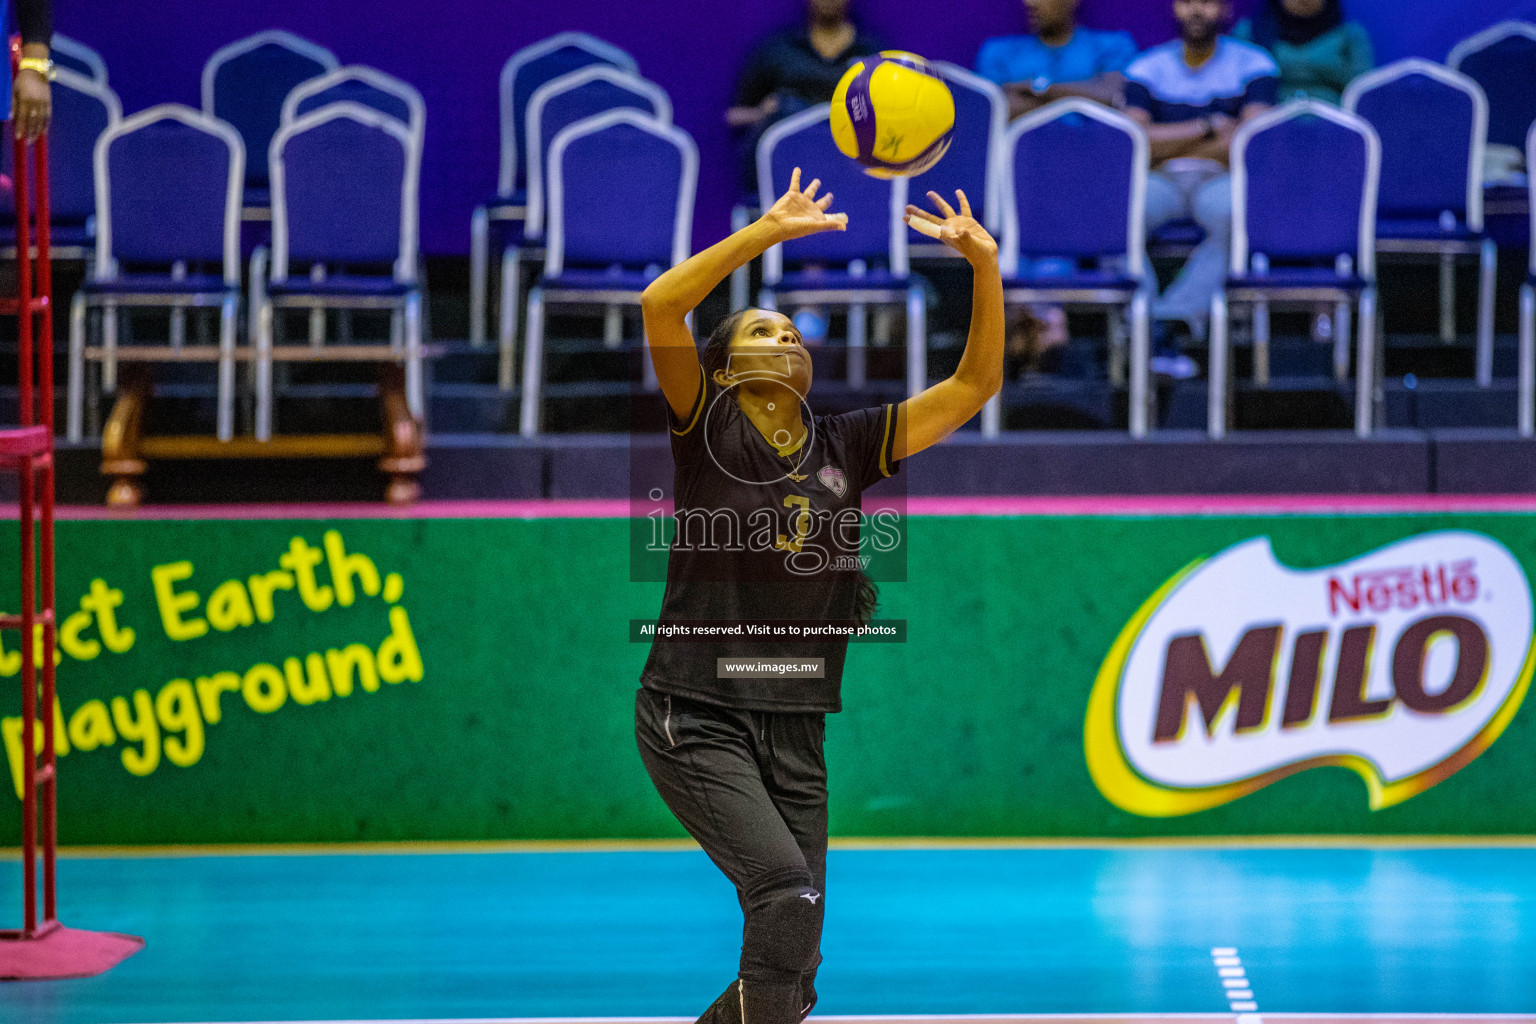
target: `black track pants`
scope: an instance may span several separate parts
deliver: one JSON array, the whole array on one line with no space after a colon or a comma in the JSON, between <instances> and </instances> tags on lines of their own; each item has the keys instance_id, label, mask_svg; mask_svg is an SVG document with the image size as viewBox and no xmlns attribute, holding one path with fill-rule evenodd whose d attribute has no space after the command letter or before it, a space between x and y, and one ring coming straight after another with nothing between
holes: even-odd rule
<instances>
[{"instance_id":1,"label":"black track pants","mask_svg":"<svg viewBox=\"0 0 1536 1024\"><path fill-rule=\"evenodd\" d=\"M827 781L823 751L824 717L821 713L780 713L728 709L641 688L636 697L636 733L640 754L655 787L672 812L736 888L744 915L743 947L739 975L750 1011L755 992L784 993L764 998L762 1013L749 1013L749 1024L795 1024L815 1000L813 983L820 956L821 894L824 890L827 843ZM739 1021L741 997L735 982L701 1020Z\"/></svg>"}]
</instances>

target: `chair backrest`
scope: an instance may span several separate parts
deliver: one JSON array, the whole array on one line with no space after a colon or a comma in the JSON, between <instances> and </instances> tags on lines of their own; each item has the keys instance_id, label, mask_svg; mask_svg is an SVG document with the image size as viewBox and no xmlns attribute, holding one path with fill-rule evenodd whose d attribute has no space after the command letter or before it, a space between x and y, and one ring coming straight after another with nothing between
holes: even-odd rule
<instances>
[{"instance_id":1,"label":"chair backrest","mask_svg":"<svg viewBox=\"0 0 1536 1024\"><path fill-rule=\"evenodd\" d=\"M424 141L425 107L422 95L414 86L375 68L362 65L348 65L300 83L292 89L284 101L281 114L281 123L285 124L330 103L348 101L371 107L406 124L420 148Z\"/></svg>"},{"instance_id":2,"label":"chair backrest","mask_svg":"<svg viewBox=\"0 0 1536 1024\"><path fill-rule=\"evenodd\" d=\"M339 64L334 54L326 48L285 31L269 29L220 48L207 60L202 73L201 91L203 112L229 122L239 131L249 154L265 154L281 121L283 102L292 88L302 82L335 69ZM266 185L267 165L258 157L247 169L250 184Z\"/></svg>"},{"instance_id":3,"label":"chair backrest","mask_svg":"<svg viewBox=\"0 0 1536 1024\"><path fill-rule=\"evenodd\" d=\"M57 70L66 69L103 84L107 84L108 74L104 59L97 51L84 43L59 33L54 32L50 41L50 56Z\"/></svg>"},{"instance_id":4,"label":"chair backrest","mask_svg":"<svg viewBox=\"0 0 1536 1024\"><path fill-rule=\"evenodd\" d=\"M864 174L858 164L837 150L830 131L830 104L821 104L786 118L771 126L760 138L756 152L761 209L768 210L789 184L794 168L800 167L802 188L818 177L822 183L821 193L834 192L833 211L848 213L848 230L819 233L772 247L763 255L763 283L773 285L782 277L785 261L815 261L846 264L854 260L887 260L892 273L902 277L908 273L907 230L903 215L908 195L907 178L881 179Z\"/></svg>"},{"instance_id":5,"label":"chair backrest","mask_svg":"<svg viewBox=\"0 0 1536 1024\"><path fill-rule=\"evenodd\" d=\"M1129 275L1140 277L1144 260L1144 223L1149 145L1145 132L1133 120L1109 108L1085 99L1075 98L1054 102L1018 120L1008 128L1003 146L1002 229L999 263L1005 275L1017 274L1021 255L1087 258L1125 256Z\"/></svg>"},{"instance_id":6,"label":"chair backrest","mask_svg":"<svg viewBox=\"0 0 1536 1024\"><path fill-rule=\"evenodd\" d=\"M978 219L992 233L1000 230L1002 220L999 191L1003 178L1003 137L1007 128L1007 100L996 84L954 64L936 61L929 64L949 85L955 104L955 127L949 149L933 168L912 178L909 187L909 196L924 198L929 190L936 191L953 204L956 189L964 190ZM930 241L914 231L908 241Z\"/></svg>"},{"instance_id":7,"label":"chair backrest","mask_svg":"<svg viewBox=\"0 0 1536 1024\"><path fill-rule=\"evenodd\" d=\"M1506 20L1463 41L1451 50L1445 64L1476 81L1486 93L1489 107L1488 143L1523 147L1527 129L1536 117L1536 24Z\"/></svg>"},{"instance_id":8,"label":"chair backrest","mask_svg":"<svg viewBox=\"0 0 1536 1024\"><path fill-rule=\"evenodd\" d=\"M1246 273L1251 253L1282 260L1335 261L1341 255L1350 255L1358 275L1374 276L1375 221L1381 145L1371 125L1357 115L1315 100L1300 98L1245 122L1234 137L1232 148L1232 272Z\"/></svg>"},{"instance_id":9,"label":"chair backrest","mask_svg":"<svg viewBox=\"0 0 1536 1024\"><path fill-rule=\"evenodd\" d=\"M498 196L507 197L526 184L528 169L525 154L526 108L533 93L546 82L592 64L607 64L633 73L639 71L635 59L619 47L583 32L562 32L526 47L511 56L503 66L499 79L500 153Z\"/></svg>"},{"instance_id":10,"label":"chair backrest","mask_svg":"<svg viewBox=\"0 0 1536 1024\"><path fill-rule=\"evenodd\" d=\"M181 104L161 104L114 123L96 142L93 159L96 186L97 240L96 274L100 279L113 277L115 261L173 264L177 261L221 263L224 282L235 286L239 281L239 231L246 152L235 127Z\"/></svg>"},{"instance_id":11,"label":"chair backrest","mask_svg":"<svg viewBox=\"0 0 1536 1024\"><path fill-rule=\"evenodd\" d=\"M698 148L685 130L632 108L612 109L567 126L551 142L546 168L549 179L549 216L545 273L558 276L568 264L636 267L677 265L689 256L698 170Z\"/></svg>"},{"instance_id":12,"label":"chair backrest","mask_svg":"<svg viewBox=\"0 0 1536 1024\"><path fill-rule=\"evenodd\" d=\"M326 263L393 263L396 280L415 281L418 238L420 149L406 124L369 106L346 101L331 103L283 125L274 136L269 155L272 190L272 280L286 280L290 259Z\"/></svg>"},{"instance_id":13,"label":"chair backrest","mask_svg":"<svg viewBox=\"0 0 1536 1024\"><path fill-rule=\"evenodd\" d=\"M82 223L96 214L93 156L96 144L103 133L122 119L121 105L118 97L103 81L93 80L63 67L54 69L51 117L48 134L50 219L56 223ZM0 132L0 168L14 165L14 135L9 132ZM3 209L9 217L14 217L14 193L7 192Z\"/></svg>"},{"instance_id":14,"label":"chair backrest","mask_svg":"<svg viewBox=\"0 0 1536 1024\"><path fill-rule=\"evenodd\" d=\"M1528 175L1528 205L1531 224L1530 239L1536 239L1536 176ZM1524 150L1527 168L1536 166L1536 122L1533 123L1528 132ZM1529 245L1529 273L1536 276L1536 244Z\"/></svg>"},{"instance_id":15,"label":"chair backrest","mask_svg":"<svg viewBox=\"0 0 1536 1024\"><path fill-rule=\"evenodd\" d=\"M1482 230L1483 164L1488 117L1487 100L1481 88L1470 77L1423 59L1409 57L1356 78L1343 93L1342 107L1371 123L1381 141L1381 174L1377 208L1381 215L1434 219L1447 210L1474 230Z\"/></svg>"},{"instance_id":16,"label":"chair backrest","mask_svg":"<svg viewBox=\"0 0 1536 1024\"><path fill-rule=\"evenodd\" d=\"M526 137L528 155L526 236L535 239L542 236L544 225L544 157L554 137L568 125L611 109L635 108L665 123L672 123L672 105L665 91L658 85L610 65L593 65L546 82L529 98L526 115Z\"/></svg>"}]
</instances>

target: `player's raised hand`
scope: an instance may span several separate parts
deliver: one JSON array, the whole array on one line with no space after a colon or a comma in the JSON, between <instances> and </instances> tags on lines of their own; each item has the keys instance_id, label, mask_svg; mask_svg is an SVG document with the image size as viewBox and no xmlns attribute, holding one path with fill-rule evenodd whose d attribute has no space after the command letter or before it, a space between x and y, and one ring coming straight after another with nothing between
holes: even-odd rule
<instances>
[{"instance_id":1,"label":"player's raised hand","mask_svg":"<svg viewBox=\"0 0 1536 1024\"><path fill-rule=\"evenodd\" d=\"M829 192L817 199L816 194L820 187L820 179L815 179L802 191L800 187L800 168L794 169L788 189L763 216L774 228L780 242L829 230L846 230L848 216L843 213L828 214L833 195Z\"/></svg>"},{"instance_id":2,"label":"player's raised hand","mask_svg":"<svg viewBox=\"0 0 1536 1024\"><path fill-rule=\"evenodd\" d=\"M908 204L904 219L914 230L948 245L974 264L979 260L996 260L997 244L984 227L974 219L967 198L962 190L957 190L956 194L960 209L958 213L936 191L926 193L940 214L936 214Z\"/></svg>"}]
</instances>

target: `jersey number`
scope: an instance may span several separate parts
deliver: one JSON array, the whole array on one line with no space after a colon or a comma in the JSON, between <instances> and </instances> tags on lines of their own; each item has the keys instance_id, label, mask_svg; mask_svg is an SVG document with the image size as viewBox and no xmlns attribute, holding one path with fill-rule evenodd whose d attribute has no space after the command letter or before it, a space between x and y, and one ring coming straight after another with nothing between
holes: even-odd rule
<instances>
[{"instance_id":1,"label":"jersey number","mask_svg":"<svg viewBox=\"0 0 1536 1024\"><path fill-rule=\"evenodd\" d=\"M808 497L796 495L787 495L782 502L786 508L799 509L798 513L792 513L791 519L795 529L795 536L791 539L779 533L774 544L777 549L798 553L802 551L805 538L809 535L813 520Z\"/></svg>"}]
</instances>

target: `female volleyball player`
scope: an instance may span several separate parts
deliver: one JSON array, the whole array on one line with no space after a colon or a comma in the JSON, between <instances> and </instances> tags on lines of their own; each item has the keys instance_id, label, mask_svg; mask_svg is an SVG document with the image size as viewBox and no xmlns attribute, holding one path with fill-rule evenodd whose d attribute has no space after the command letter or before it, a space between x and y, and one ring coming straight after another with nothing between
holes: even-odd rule
<instances>
[{"instance_id":1,"label":"female volleyball player","mask_svg":"<svg viewBox=\"0 0 1536 1024\"><path fill-rule=\"evenodd\" d=\"M685 317L726 277L776 243L847 226L847 215L828 213L832 194L817 199L818 180L801 191L798 168L786 193L756 222L663 274L644 292L643 311L650 356L669 408L677 529L669 560L661 623L694 630L686 641L655 641L637 693L636 728L641 757L663 801L735 886L745 918L739 976L698 1020L750 1024L797 1024L815 1003L828 823L822 716L837 709L847 635L801 643L752 633L753 625L860 622L873 613L874 587L845 555L858 552L860 492L897 471L901 460L934 444L972 418L1001 386L1004 344L1003 300L995 240L973 218L964 193L957 193L959 213L930 191L938 216L909 205L906 219L916 230L949 244L972 264L974 280L972 317L966 349L954 375L904 402L831 417L808 412L812 362L791 320L777 312L748 308L729 317L713 332L700 359ZM790 674L788 661L816 667Z\"/></svg>"}]
</instances>

